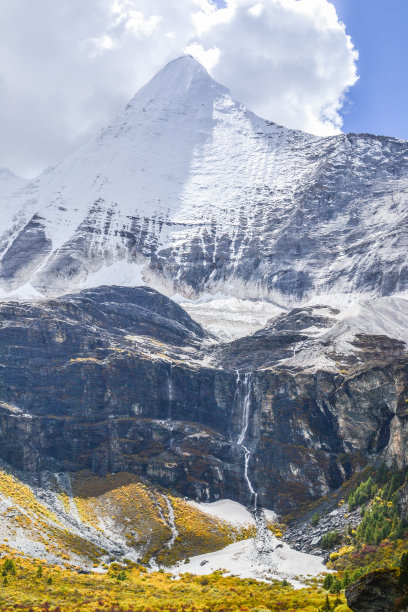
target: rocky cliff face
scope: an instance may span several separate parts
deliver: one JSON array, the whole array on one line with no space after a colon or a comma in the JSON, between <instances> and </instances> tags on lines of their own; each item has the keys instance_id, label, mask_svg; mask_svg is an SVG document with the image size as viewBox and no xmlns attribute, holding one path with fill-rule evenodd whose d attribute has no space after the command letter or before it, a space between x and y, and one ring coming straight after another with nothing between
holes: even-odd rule
<instances>
[{"instance_id":1,"label":"rocky cliff face","mask_svg":"<svg viewBox=\"0 0 408 612\"><path fill-rule=\"evenodd\" d=\"M49 301L0 303L0 458L18 469L64 471L91 470L100 474L129 471L196 499L211 500L227 497L249 504L254 494L261 505L283 512L295 508L301 500L316 498L339 486L352 472L356 456L362 462L379 456L404 458L401 450L405 445L408 357L392 353L387 363L377 363L371 353L348 373L296 368L278 363L265 365L265 354L273 355L276 346L287 346L289 333L282 321L270 329L238 342L220 346L175 303L149 288L102 287ZM276 343L277 328L284 330L284 341Z\"/></svg>"}]
</instances>

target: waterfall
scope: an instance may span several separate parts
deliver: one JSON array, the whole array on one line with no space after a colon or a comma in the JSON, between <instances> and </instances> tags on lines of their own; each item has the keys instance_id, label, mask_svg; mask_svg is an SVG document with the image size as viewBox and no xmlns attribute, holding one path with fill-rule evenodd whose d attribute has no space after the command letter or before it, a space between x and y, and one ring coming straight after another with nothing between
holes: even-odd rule
<instances>
[{"instance_id":1,"label":"waterfall","mask_svg":"<svg viewBox=\"0 0 408 612\"><path fill-rule=\"evenodd\" d=\"M242 410L242 429L237 442L238 445L242 446L247 432L249 421L249 412L251 403L252 381L252 373L246 373L242 382L242 386L244 391L244 396ZM239 398L240 396L240 375L238 372L238 379L237 381Z\"/></svg>"},{"instance_id":2,"label":"waterfall","mask_svg":"<svg viewBox=\"0 0 408 612\"><path fill-rule=\"evenodd\" d=\"M167 415L168 420L171 420L172 416L172 409L173 391L172 370L173 365L174 364L170 363L170 370L168 374L167 372L168 382L168 417Z\"/></svg>"},{"instance_id":3,"label":"waterfall","mask_svg":"<svg viewBox=\"0 0 408 612\"><path fill-rule=\"evenodd\" d=\"M239 405L242 411L241 430L237 442L237 446L240 446L244 452L244 475L250 494L250 504L255 512L257 508L257 494L253 487L249 474L249 463L251 455L251 451L244 443L247 433L249 422L252 392L252 373L245 373L242 381L239 371L237 373L237 389L236 394L238 398Z\"/></svg>"},{"instance_id":4,"label":"waterfall","mask_svg":"<svg viewBox=\"0 0 408 612\"><path fill-rule=\"evenodd\" d=\"M167 420L169 421L171 434L170 441L170 449L172 449L173 443L173 433L174 425L172 421L172 413L173 391L173 383L172 374L173 364L171 361L170 365L170 369L167 374L168 382L168 401Z\"/></svg>"},{"instance_id":5,"label":"waterfall","mask_svg":"<svg viewBox=\"0 0 408 612\"><path fill-rule=\"evenodd\" d=\"M255 522L256 535L254 544L256 553L258 559L262 559L264 563L272 568L273 562L270 557L270 553L275 550L277 541L268 529L267 522L263 509L257 505L257 501L258 495L253 486L249 474L249 464L251 456L250 444L245 442L248 431L251 406L253 394L253 378L252 373L246 373L242 380L241 375L237 370L237 375L236 392L235 396L241 413L241 429L236 443L244 452L244 475L250 495L250 511L254 518Z\"/></svg>"}]
</instances>

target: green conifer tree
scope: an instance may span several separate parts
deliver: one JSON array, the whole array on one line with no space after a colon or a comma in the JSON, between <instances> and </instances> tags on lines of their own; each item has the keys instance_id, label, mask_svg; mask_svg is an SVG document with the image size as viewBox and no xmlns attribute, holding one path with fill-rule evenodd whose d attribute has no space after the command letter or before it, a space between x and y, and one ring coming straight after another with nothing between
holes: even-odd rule
<instances>
[{"instance_id":1,"label":"green conifer tree","mask_svg":"<svg viewBox=\"0 0 408 612\"><path fill-rule=\"evenodd\" d=\"M323 612L330 612L331 610L331 608L328 596L326 593L326 597L325 602L322 607L321 610Z\"/></svg>"},{"instance_id":2,"label":"green conifer tree","mask_svg":"<svg viewBox=\"0 0 408 612\"><path fill-rule=\"evenodd\" d=\"M332 574L327 574L324 579L323 584L324 589L329 590L333 582L334 577L333 576Z\"/></svg>"},{"instance_id":3,"label":"green conifer tree","mask_svg":"<svg viewBox=\"0 0 408 612\"><path fill-rule=\"evenodd\" d=\"M339 581L337 577L335 577L332 584L330 588L330 593L334 594L338 594L340 593L342 589L342 585L340 581Z\"/></svg>"}]
</instances>

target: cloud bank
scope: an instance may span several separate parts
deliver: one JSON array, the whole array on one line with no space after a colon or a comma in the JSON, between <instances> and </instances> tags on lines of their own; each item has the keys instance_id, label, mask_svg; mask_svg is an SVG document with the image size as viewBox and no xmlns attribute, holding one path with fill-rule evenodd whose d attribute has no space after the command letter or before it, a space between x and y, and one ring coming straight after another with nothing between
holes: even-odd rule
<instances>
[{"instance_id":1,"label":"cloud bank","mask_svg":"<svg viewBox=\"0 0 408 612\"><path fill-rule=\"evenodd\" d=\"M340 112L347 90L355 83L357 54L332 4L327 0L228 0L220 10L211 0L97 0L12 0L0 0L0 166L6 166L25 176L34 175L48 165L57 162L79 146L112 119L144 83L168 61L186 52L191 53L205 65L214 78L230 88L234 97L265 118L287 126L319 134L337 134L342 124Z\"/></svg>"}]
</instances>

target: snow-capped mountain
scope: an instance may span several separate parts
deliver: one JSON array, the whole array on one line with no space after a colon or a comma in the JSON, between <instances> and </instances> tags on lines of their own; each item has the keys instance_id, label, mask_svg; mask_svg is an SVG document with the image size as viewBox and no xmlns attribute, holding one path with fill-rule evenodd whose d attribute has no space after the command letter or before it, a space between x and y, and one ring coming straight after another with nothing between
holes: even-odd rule
<instances>
[{"instance_id":1,"label":"snow-capped mountain","mask_svg":"<svg viewBox=\"0 0 408 612\"><path fill-rule=\"evenodd\" d=\"M188 55L170 63L137 93L119 117L88 144L54 168L49 169L32 182L17 184L1 198L0 285L4 293L28 289L53 296L77 288L108 284L137 285L145 283L171 295L176 293L189 297L219 293L240 297L269 297L285 305L293 305L326 295L387 296L408 289L408 268L407 264L408 142L368 135L344 135L322 138L284 128L259 118L231 98L229 91L211 79L203 67Z\"/></svg>"}]
</instances>

